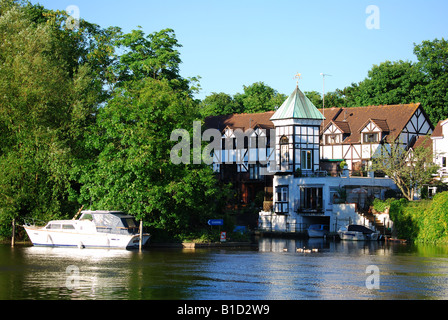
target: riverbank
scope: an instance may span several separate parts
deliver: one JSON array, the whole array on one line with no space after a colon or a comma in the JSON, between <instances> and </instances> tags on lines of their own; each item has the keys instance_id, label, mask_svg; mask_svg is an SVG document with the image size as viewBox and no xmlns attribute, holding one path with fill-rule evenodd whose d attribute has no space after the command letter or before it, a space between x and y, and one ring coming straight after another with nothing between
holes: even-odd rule
<instances>
[{"instance_id":1,"label":"riverbank","mask_svg":"<svg viewBox=\"0 0 448 320\"><path fill-rule=\"evenodd\" d=\"M185 242L181 243L151 243L147 246L150 248L173 248L190 249L192 250L202 248L257 248L259 243L251 242L211 242L207 243Z\"/></svg>"}]
</instances>

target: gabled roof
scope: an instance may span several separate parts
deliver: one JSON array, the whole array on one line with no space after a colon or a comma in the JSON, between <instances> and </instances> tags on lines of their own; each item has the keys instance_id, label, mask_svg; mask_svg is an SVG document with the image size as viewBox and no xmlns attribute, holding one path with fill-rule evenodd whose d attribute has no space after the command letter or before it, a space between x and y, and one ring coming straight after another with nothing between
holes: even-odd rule
<instances>
[{"instance_id":1,"label":"gabled roof","mask_svg":"<svg viewBox=\"0 0 448 320\"><path fill-rule=\"evenodd\" d=\"M344 121L336 121L330 120L332 121L328 122L321 132L321 134L325 133L325 132L332 124L336 126L339 130L345 134L350 134L351 132L350 125L348 122Z\"/></svg>"},{"instance_id":2,"label":"gabled roof","mask_svg":"<svg viewBox=\"0 0 448 320\"><path fill-rule=\"evenodd\" d=\"M270 120L273 121L277 120L290 119L303 119L324 120L325 118L307 97L303 93L297 86L294 91L289 97L275 113Z\"/></svg>"},{"instance_id":3,"label":"gabled roof","mask_svg":"<svg viewBox=\"0 0 448 320\"><path fill-rule=\"evenodd\" d=\"M446 125L444 124L448 123L448 119L443 120L439 121L434 130L432 134L432 138L443 138L443 134L442 125Z\"/></svg>"},{"instance_id":4,"label":"gabled roof","mask_svg":"<svg viewBox=\"0 0 448 320\"><path fill-rule=\"evenodd\" d=\"M401 133L413 115L421 105L420 103L411 103L413 104L393 105L386 105L348 108L328 108L323 111L325 118L323 116L319 110L315 109L320 115L319 119L324 119L323 128L325 129L332 123L336 125L345 133L349 134L342 143L345 144L354 144L361 143L361 130L369 121L373 121L382 130L388 134L388 138L396 136ZM295 99L301 96L298 87L294 92L276 112L272 111L263 113L245 114L235 114L223 116L210 116L205 119L205 127L218 129L222 132L227 127L234 129L239 128L244 131L258 127L265 129L273 129L274 125L271 120L277 118L279 111L284 116L296 116L293 111L296 105ZM438 132L436 127L434 134ZM288 115L287 111L292 112Z\"/></svg>"},{"instance_id":5,"label":"gabled roof","mask_svg":"<svg viewBox=\"0 0 448 320\"><path fill-rule=\"evenodd\" d=\"M369 118L359 129L360 133L369 123L372 123L377 127L383 132L389 132L389 127L387 123L387 120L381 119L373 119Z\"/></svg>"},{"instance_id":6,"label":"gabled roof","mask_svg":"<svg viewBox=\"0 0 448 320\"><path fill-rule=\"evenodd\" d=\"M415 142L412 147L414 149L418 148L419 147L423 147L427 149L432 151L433 147L432 141L430 137L431 136L418 136L415 141Z\"/></svg>"},{"instance_id":7,"label":"gabled roof","mask_svg":"<svg viewBox=\"0 0 448 320\"><path fill-rule=\"evenodd\" d=\"M343 142L344 144L361 143L361 129L370 121L374 121L376 125L380 127L384 131L389 132L389 137L394 137L401 133L404 128L414 114L421 105L420 103L410 103L412 104L392 105L369 106L363 107L341 108L333 108L325 109L324 112L326 119L324 122L324 128L331 121L335 122L337 121L346 122L350 125L351 133Z\"/></svg>"}]
</instances>

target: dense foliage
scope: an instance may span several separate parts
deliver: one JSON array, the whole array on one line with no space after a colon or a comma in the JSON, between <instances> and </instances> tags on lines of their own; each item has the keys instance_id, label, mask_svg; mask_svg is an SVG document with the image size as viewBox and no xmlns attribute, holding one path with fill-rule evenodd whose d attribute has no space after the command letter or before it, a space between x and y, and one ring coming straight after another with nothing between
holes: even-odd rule
<instances>
[{"instance_id":1,"label":"dense foliage","mask_svg":"<svg viewBox=\"0 0 448 320\"><path fill-rule=\"evenodd\" d=\"M0 0L0 235L10 236L11 219L22 221L27 217L45 220L72 216L82 205L94 209L125 210L143 220L145 225L165 235L194 234L206 228L207 219L216 217L226 196L226 187L218 185L210 168L204 165L174 165L170 160L170 149L176 143L169 140L172 130L181 128L193 135L192 122L211 115L274 110L287 98L262 82L243 87L244 91L233 96L223 93L213 93L202 101L194 100L197 79L184 79L179 72L181 61L178 42L173 29L164 29L147 35L140 29L125 33L118 27L104 28L81 19L75 29L69 26L67 12L50 10L40 5L33 5L23 0ZM326 95L326 106L359 106L373 104L422 102L433 123L448 116L447 42L443 39L423 42L414 49L418 62L387 62L373 67L364 81ZM321 105L320 94L316 92L308 94L316 105ZM429 216L440 214L441 205L427 212ZM427 235L430 239L445 231L437 230Z\"/></svg>"},{"instance_id":2,"label":"dense foliage","mask_svg":"<svg viewBox=\"0 0 448 320\"><path fill-rule=\"evenodd\" d=\"M443 192L435 195L432 200L410 201L404 198L398 200L390 199L380 204L381 201L377 201L376 206L379 210L389 207L390 217L394 224L394 228L397 238L406 239L413 242L434 243L448 243L448 192Z\"/></svg>"},{"instance_id":3,"label":"dense foliage","mask_svg":"<svg viewBox=\"0 0 448 320\"><path fill-rule=\"evenodd\" d=\"M139 29L124 35L118 27L103 29L82 19L77 28L67 28L67 12L46 10L43 6L9 0L0 0L0 168L0 220L1 234L9 237L12 218L22 222L27 218L45 220L72 217L80 207L109 210L124 210L144 221L144 225L151 228L151 232L170 236L196 233L207 227L207 220L219 213L225 188L219 188L211 169L204 165L173 165L170 159L170 150L174 143L170 141L171 131L178 128L192 129L193 121L200 119L198 102L193 98L194 89L188 80L179 75L180 56L174 30L166 29L146 35Z\"/></svg>"}]
</instances>

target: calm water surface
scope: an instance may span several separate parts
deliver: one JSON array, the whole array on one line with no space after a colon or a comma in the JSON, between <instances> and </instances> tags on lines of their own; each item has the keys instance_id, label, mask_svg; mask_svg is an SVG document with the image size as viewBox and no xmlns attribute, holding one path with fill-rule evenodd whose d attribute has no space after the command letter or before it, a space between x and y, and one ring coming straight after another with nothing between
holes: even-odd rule
<instances>
[{"instance_id":1,"label":"calm water surface","mask_svg":"<svg viewBox=\"0 0 448 320\"><path fill-rule=\"evenodd\" d=\"M211 249L191 250L150 248L143 252L114 250L45 248L22 246L11 248L7 245L0 246L0 299L128 299L137 300L141 299L238 300L358 299L448 299L448 247L436 246L417 246L361 242L326 242L319 240L260 239L258 248L244 250L228 249ZM319 248L319 253L297 253L295 249L304 246L308 248ZM376 266L378 273L366 273L367 266ZM367 289L366 281L373 285L379 285L378 289Z\"/></svg>"}]
</instances>

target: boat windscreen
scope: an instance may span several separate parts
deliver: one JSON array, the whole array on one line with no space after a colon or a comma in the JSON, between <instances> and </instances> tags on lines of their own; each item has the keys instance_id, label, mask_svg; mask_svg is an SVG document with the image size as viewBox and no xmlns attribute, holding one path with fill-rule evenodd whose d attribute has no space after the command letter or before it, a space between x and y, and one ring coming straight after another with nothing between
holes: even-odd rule
<instances>
[{"instance_id":1,"label":"boat windscreen","mask_svg":"<svg viewBox=\"0 0 448 320\"><path fill-rule=\"evenodd\" d=\"M348 227L348 231L354 231L361 232L365 234L369 234L374 233L374 231L364 226L360 225L349 225Z\"/></svg>"}]
</instances>

